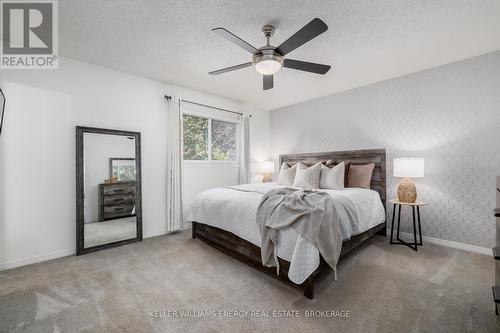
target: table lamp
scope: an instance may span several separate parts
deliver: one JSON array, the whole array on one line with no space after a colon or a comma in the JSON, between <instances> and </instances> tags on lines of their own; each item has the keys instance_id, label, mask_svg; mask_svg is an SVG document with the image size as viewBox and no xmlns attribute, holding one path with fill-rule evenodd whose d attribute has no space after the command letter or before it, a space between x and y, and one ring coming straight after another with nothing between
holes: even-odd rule
<instances>
[{"instance_id":1,"label":"table lamp","mask_svg":"<svg viewBox=\"0 0 500 333\"><path fill-rule=\"evenodd\" d=\"M273 161L263 161L265 162L261 162L261 170L263 174L263 182L272 182L272 175L274 171L275 166Z\"/></svg>"},{"instance_id":2,"label":"table lamp","mask_svg":"<svg viewBox=\"0 0 500 333\"><path fill-rule=\"evenodd\" d=\"M420 178L424 177L424 158L395 158L393 165L393 177L403 177L397 188L398 198L400 202L410 203L414 203L417 197L417 193L415 184L410 177L415 178Z\"/></svg>"}]
</instances>

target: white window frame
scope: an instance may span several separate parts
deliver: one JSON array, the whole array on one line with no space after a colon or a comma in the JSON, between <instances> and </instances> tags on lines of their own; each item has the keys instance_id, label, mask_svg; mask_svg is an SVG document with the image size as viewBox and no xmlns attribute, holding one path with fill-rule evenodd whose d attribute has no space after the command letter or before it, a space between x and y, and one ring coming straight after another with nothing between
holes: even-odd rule
<instances>
[{"instance_id":1,"label":"white window frame","mask_svg":"<svg viewBox=\"0 0 500 333\"><path fill-rule=\"evenodd\" d=\"M182 145L183 161L184 165L191 166L213 166L215 165L220 166L224 165L235 166L239 167L240 161L241 140L240 135L240 125L238 120L220 117L214 117L204 114L193 112L182 112L182 128L184 131L184 115L196 117L203 118L208 120L208 131L207 146L208 160L188 160L184 159L184 143L182 140ZM225 122L232 123L236 125L236 160L212 160L212 120L215 120Z\"/></svg>"}]
</instances>

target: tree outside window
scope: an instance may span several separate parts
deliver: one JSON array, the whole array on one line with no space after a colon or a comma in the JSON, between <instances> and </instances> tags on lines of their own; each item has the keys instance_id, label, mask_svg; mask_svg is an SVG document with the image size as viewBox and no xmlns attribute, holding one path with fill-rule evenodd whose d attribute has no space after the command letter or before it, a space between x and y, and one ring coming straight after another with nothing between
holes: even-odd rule
<instances>
[{"instance_id":1,"label":"tree outside window","mask_svg":"<svg viewBox=\"0 0 500 333\"><path fill-rule=\"evenodd\" d=\"M202 160L225 161L238 161L238 125L235 123L185 114L183 118L184 160Z\"/></svg>"},{"instance_id":2,"label":"tree outside window","mask_svg":"<svg viewBox=\"0 0 500 333\"><path fill-rule=\"evenodd\" d=\"M235 161L237 158L237 124L223 121L216 120L212 120L212 124L211 128L212 132L212 160L231 161Z\"/></svg>"},{"instance_id":3,"label":"tree outside window","mask_svg":"<svg viewBox=\"0 0 500 333\"><path fill-rule=\"evenodd\" d=\"M209 119L205 118L187 115L183 115L183 130L184 160L208 160L208 129Z\"/></svg>"}]
</instances>

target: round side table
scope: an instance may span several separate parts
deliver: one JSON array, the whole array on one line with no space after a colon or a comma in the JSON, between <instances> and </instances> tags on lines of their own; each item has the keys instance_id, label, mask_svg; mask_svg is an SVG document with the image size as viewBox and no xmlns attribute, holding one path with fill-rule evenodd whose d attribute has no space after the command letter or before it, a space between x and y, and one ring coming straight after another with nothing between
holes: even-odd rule
<instances>
[{"instance_id":1,"label":"round side table","mask_svg":"<svg viewBox=\"0 0 500 333\"><path fill-rule=\"evenodd\" d=\"M426 203L421 201L417 201L412 203L401 202L395 199L389 200L394 206L392 218L390 244L405 245L411 248L416 251L418 251L418 246L422 246L422 238L420 216L420 207L426 205ZM405 241L400 238L400 229L401 207L403 206L408 206L412 208L413 222L413 235L414 241L413 243L409 243ZM398 208L397 234L396 238L397 242L393 241L394 225L396 210ZM416 226L418 220L419 243L417 243L417 230ZM417 219L416 221L415 214L415 207L417 212Z\"/></svg>"}]
</instances>

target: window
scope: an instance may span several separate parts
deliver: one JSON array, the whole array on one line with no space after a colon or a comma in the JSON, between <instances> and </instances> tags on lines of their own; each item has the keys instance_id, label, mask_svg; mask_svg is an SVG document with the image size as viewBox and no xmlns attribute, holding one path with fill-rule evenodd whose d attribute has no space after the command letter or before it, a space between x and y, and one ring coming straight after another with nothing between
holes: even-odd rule
<instances>
[{"instance_id":1,"label":"window","mask_svg":"<svg viewBox=\"0 0 500 333\"><path fill-rule=\"evenodd\" d=\"M190 115L183 115L183 130L184 160L208 160L208 131L209 119Z\"/></svg>"},{"instance_id":2,"label":"window","mask_svg":"<svg viewBox=\"0 0 500 333\"><path fill-rule=\"evenodd\" d=\"M212 160L226 160L235 161L237 158L237 124L218 120L211 120L211 130Z\"/></svg>"},{"instance_id":3,"label":"window","mask_svg":"<svg viewBox=\"0 0 500 333\"><path fill-rule=\"evenodd\" d=\"M187 114L183 114L183 132L184 160L189 160L194 161L198 160L207 161L238 161L238 127L237 123L196 116Z\"/></svg>"}]
</instances>

